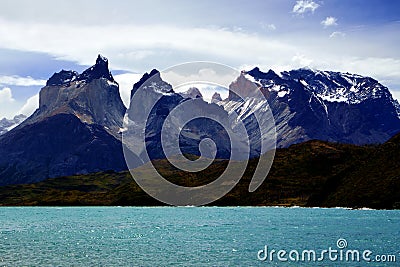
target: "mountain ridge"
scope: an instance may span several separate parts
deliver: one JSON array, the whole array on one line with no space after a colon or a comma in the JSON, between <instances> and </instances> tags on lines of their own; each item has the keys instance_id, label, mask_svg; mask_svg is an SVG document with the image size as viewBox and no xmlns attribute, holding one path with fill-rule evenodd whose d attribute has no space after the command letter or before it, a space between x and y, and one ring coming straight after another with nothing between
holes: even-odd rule
<instances>
[{"instance_id":1,"label":"mountain ridge","mask_svg":"<svg viewBox=\"0 0 400 267\"><path fill-rule=\"evenodd\" d=\"M243 71L242 73L249 75L254 78L253 82L261 82L261 86L266 86L265 80L276 80L282 82L286 80L295 79L309 90L314 92L322 99L331 102L345 102L349 104L357 104L372 97L373 98L379 98L383 96L389 98L390 100L396 108L397 113L400 117L399 102L393 98L388 88L380 83L375 79L371 77L347 72L329 71L323 71L316 69L312 69L307 67L288 71L283 71L278 74L271 69L269 69L266 73L261 71L259 67L256 67L249 71ZM274 88L276 92L280 92L282 88Z\"/></svg>"},{"instance_id":2,"label":"mountain ridge","mask_svg":"<svg viewBox=\"0 0 400 267\"><path fill-rule=\"evenodd\" d=\"M388 88L382 85L372 78L335 72L324 72L307 69L300 69L278 74L271 70L265 73L257 67L247 72L242 72L244 78L257 84L267 100L272 110L277 123L278 147L284 147L291 144L313 139L356 144L361 144L383 143L400 130L400 120L398 114L398 102L392 97ZM349 82L349 76L354 76L354 81ZM230 98L225 105L232 105L229 101L235 100ZM298 132L295 136L291 135L288 139L291 132Z\"/></svg>"}]
</instances>

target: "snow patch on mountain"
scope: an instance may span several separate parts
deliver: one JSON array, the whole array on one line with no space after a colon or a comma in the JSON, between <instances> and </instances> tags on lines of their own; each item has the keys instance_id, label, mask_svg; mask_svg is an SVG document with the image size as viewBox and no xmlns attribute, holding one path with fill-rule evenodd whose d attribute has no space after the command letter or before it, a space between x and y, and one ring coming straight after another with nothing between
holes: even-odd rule
<instances>
[{"instance_id":1,"label":"snow patch on mountain","mask_svg":"<svg viewBox=\"0 0 400 267\"><path fill-rule=\"evenodd\" d=\"M300 69L282 73L285 79L296 79L309 90L315 93L319 97L325 101L332 102L344 102L350 104L357 104L369 99L374 99L386 97L392 98L387 87L384 86L374 79L369 77L364 77L357 74L344 73L338 72L313 70L308 68L306 69Z\"/></svg>"},{"instance_id":2,"label":"snow patch on mountain","mask_svg":"<svg viewBox=\"0 0 400 267\"><path fill-rule=\"evenodd\" d=\"M388 88L380 83L376 80L370 77L366 77L356 74L317 70L309 68L304 68L288 71L284 71L278 74L271 70L264 73L257 67L249 71L242 71L248 80L253 82L270 92L275 92L279 98L289 97L291 93L292 87L301 86L318 98L322 102L357 104L361 103L367 100L376 99L386 99L394 106L400 119L400 104L392 96Z\"/></svg>"},{"instance_id":3,"label":"snow patch on mountain","mask_svg":"<svg viewBox=\"0 0 400 267\"><path fill-rule=\"evenodd\" d=\"M178 93L184 98L193 98L191 99L199 98L203 98L203 96L199 89L195 87L190 87L187 91Z\"/></svg>"},{"instance_id":4,"label":"snow patch on mountain","mask_svg":"<svg viewBox=\"0 0 400 267\"><path fill-rule=\"evenodd\" d=\"M248 71L243 71L241 76L248 80L239 79L240 83L235 82L241 87L244 96L249 89L248 81L254 83L265 96L273 112L276 124L278 147L285 147L292 144L314 139L357 144L378 143L384 142L400 130L399 104L392 96L388 88L381 84L375 79L355 74L315 70L307 68L282 72L278 75L274 71L262 72L258 67ZM247 99L243 100L232 98L217 104L222 104L227 112L236 111L244 119L243 114L248 114L258 109ZM255 124L248 121L249 128L255 128Z\"/></svg>"}]
</instances>

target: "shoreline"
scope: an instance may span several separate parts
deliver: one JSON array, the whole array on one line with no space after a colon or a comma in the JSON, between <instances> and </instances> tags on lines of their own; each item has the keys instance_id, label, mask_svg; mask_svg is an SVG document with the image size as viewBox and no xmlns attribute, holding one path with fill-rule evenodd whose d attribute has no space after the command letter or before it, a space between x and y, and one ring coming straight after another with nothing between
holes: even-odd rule
<instances>
[{"instance_id":1,"label":"shoreline","mask_svg":"<svg viewBox=\"0 0 400 267\"><path fill-rule=\"evenodd\" d=\"M172 206L168 205L142 206L133 206L101 205L57 205L53 206L45 205L0 205L0 209L5 208L52 208L56 209L71 208L180 208L178 209L185 208L200 208L198 209L204 208L208 209L209 208L225 208L229 209L242 208L258 208L281 209L314 209L337 210L365 211L400 211L400 209L377 209L366 207L357 208L345 207L314 207L292 206L287 206L283 205L279 206L262 206L258 205L254 206L217 206L213 205L203 206Z\"/></svg>"}]
</instances>

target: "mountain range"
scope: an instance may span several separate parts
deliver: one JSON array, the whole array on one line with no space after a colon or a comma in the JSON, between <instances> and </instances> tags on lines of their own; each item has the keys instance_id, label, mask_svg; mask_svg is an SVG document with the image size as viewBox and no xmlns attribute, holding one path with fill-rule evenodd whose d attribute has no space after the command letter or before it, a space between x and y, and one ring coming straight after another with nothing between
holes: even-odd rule
<instances>
[{"instance_id":1,"label":"mountain range","mask_svg":"<svg viewBox=\"0 0 400 267\"><path fill-rule=\"evenodd\" d=\"M213 95L211 103L204 101L200 91L195 87L184 93L176 93L168 81L163 81L158 70L154 70L143 75L142 79L133 85L132 96L138 93L141 98L137 105L126 108L123 104L119 92L119 86L108 69L108 60L99 54L95 64L80 74L74 71L63 70L53 75L41 90L39 108L28 118L20 124L0 137L0 185L31 183L62 176L93 173L104 171L119 171L127 169L123 153L122 135L124 131L124 115L135 124L127 138L135 141L140 135L144 135L150 159L143 156L143 146L134 152L136 167L145 164L147 160L157 160L165 158L165 153L161 149L161 129L167 117L176 106L186 102L185 110L175 112L170 127L178 127L191 114L214 114L220 119L229 123L234 130L238 121L233 119L235 114L243 122L250 140L250 156L256 158L260 155L259 143L265 136L255 129L265 126L272 119L266 115L257 124L251 114L270 109L275 120L278 148L285 148L295 144L315 139L326 141L360 145L383 143L400 131L399 104L391 95L388 88L371 78L353 74L307 69L301 69L278 73L271 70L263 72L258 68L242 72L230 86L239 86L246 97L246 87L256 85L266 98L256 99L250 96L242 99L231 93L225 100L217 93ZM185 125L180 134L179 146L184 154L200 155L199 146L202 139L209 138L215 141L217 148L217 159L228 159L232 149L227 135L220 126L204 119L199 119ZM151 100L161 97L144 122L143 114ZM243 136L237 134L235 141L239 155L244 148L242 142ZM147 132L138 132L144 126Z\"/></svg>"},{"instance_id":2,"label":"mountain range","mask_svg":"<svg viewBox=\"0 0 400 267\"><path fill-rule=\"evenodd\" d=\"M25 115L21 114L20 115L16 115L13 119L10 119L4 118L0 120L0 135L4 134L10 130L14 128L24 121L27 117Z\"/></svg>"}]
</instances>

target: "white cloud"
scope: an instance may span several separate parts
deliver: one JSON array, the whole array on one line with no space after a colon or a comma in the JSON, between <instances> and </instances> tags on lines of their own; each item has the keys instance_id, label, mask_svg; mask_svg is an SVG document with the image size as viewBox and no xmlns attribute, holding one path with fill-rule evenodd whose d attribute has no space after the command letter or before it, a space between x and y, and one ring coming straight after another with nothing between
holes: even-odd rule
<instances>
[{"instance_id":1,"label":"white cloud","mask_svg":"<svg viewBox=\"0 0 400 267\"><path fill-rule=\"evenodd\" d=\"M41 86L46 84L46 80L35 79L31 77L27 76L28 77L22 77L14 75L12 76L8 76L0 75L0 84L6 85L25 86Z\"/></svg>"},{"instance_id":2,"label":"white cloud","mask_svg":"<svg viewBox=\"0 0 400 267\"><path fill-rule=\"evenodd\" d=\"M309 0L298 0L292 10L293 13L302 14L307 13L305 12L310 12L314 13L315 10L320 6L319 4Z\"/></svg>"},{"instance_id":3,"label":"white cloud","mask_svg":"<svg viewBox=\"0 0 400 267\"><path fill-rule=\"evenodd\" d=\"M237 70L221 64L212 63L208 62L199 62L196 64L191 64L186 67L188 65L183 64L172 67L172 69L161 72L161 78L171 84L174 90L179 87L186 86L191 86L196 87L200 84L222 86L220 87L228 88L231 83L239 76L240 72ZM187 72L188 67L190 69L190 73Z\"/></svg>"},{"instance_id":4,"label":"white cloud","mask_svg":"<svg viewBox=\"0 0 400 267\"><path fill-rule=\"evenodd\" d=\"M276 24L266 24L262 23L261 26L263 29L270 31L275 31L277 29L275 25Z\"/></svg>"},{"instance_id":5,"label":"white cloud","mask_svg":"<svg viewBox=\"0 0 400 267\"><path fill-rule=\"evenodd\" d=\"M11 89L7 87L6 87L0 90L0 102L1 104L14 103L15 101L15 99L13 98Z\"/></svg>"},{"instance_id":6,"label":"white cloud","mask_svg":"<svg viewBox=\"0 0 400 267\"><path fill-rule=\"evenodd\" d=\"M343 38L347 35L345 33L338 31L333 32L329 37L332 38Z\"/></svg>"},{"instance_id":7,"label":"white cloud","mask_svg":"<svg viewBox=\"0 0 400 267\"><path fill-rule=\"evenodd\" d=\"M371 76L380 80L394 80L395 77L400 77L400 59L384 58L380 58L370 57L368 58L350 58L342 63L342 67L341 65L340 68L349 70L349 72L355 73L367 76Z\"/></svg>"},{"instance_id":8,"label":"white cloud","mask_svg":"<svg viewBox=\"0 0 400 267\"><path fill-rule=\"evenodd\" d=\"M266 69L285 70L306 66L326 70L348 71L381 79L400 81L398 48L394 44L389 37L394 37L393 32L390 28L377 31L378 36L371 36L370 31L360 32L354 32L345 38L345 42L337 42L332 38L339 37L340 33L333 33L331 38L306 30L287 33L280 33L279 36L235 31L213 27L209 28L191 28L182 26L160 25L143 25L139 26L128 24L124 25L112 24L99 26L93 25L47 24L33 23L29 24L4 20L0 18L0 48L47 53L53 56L85 65L92 65L96 56L99 52L110 58L110 69L120 69L132 71L142 68L149 70L154 67L162 69L172 65L187 61L200 60L211 60L239 67L248 64ZM135 81L128 78L125 86L117 79L121 84L121 95L125 103L129 102L129 91ZM304 6L310 6L311 1L298 1ZM90 41L80 41L81 36ZM313 8L305 8L309 13ZM20 79L13 79L16 84ZM299 12L303 9L297 8Z\"/></svg>"},{"instance_id":9,"label":"white cloud","mask_svg":"<svg viewBox=\"0 0 400 267\"><path fill-rule=\"evenodd\" d=\"M296 67L306 67L310 66L313 61L312 59L308 58L304 55L300 54L298 54L292 57L292 61L294 62Z\"/></svg>"},{"instance_id":10,"label":"white cloud","mask_svg":"<svg viewBox=\"0 0 400 267\"><path fill-rule=\"evenodd\" d=\"M37 94L27 99L27 100L25 104L19 110L15 115L23 114L27 116L30 116L38 107L39 109L39 94Z\"/></svg>"},{"instance_id":11,"label":"white cloud","mask_svg":"<svg viewBox=\"0 0 400 267\"><path fill-rule=\"evenodd\" d=\"M216 92L220 94L221 98L224 99L228 98L229 92L229 90L223 87L216 86L207 84L194 84L196 83L188 85L181 86L177 88L174 88L174 91L179 93L184 92L188 90L192 87L198 88L202 95L204 100L211 103L212 97Z\"/></svg>"},{"instance_id":12,"label":"white cloud","mask_svg":"<svg viewBox=\"0 0 400 267\"><path fill-rule=\"evenodd\" d=\"M15 107L17 104L12 94L12 90L10 88L6 87L0 90L0 118L5 117L10 119L14 117L14 111Z\"/></svg>"},{"instance_id":13,"label":"white cloud","mask_svg":"<svg viewBox=\"0 0 400 267\"><path fill-rule=\"evenodd\" d=\"M134 83L135 83L141 79L142 75L143 74L126 73L124 74L114 75L114 79L118 82L119 86L120 95L123 102L126 107L129 107L131 90L132 90Z\"/></svg>"},{"instance_id":14,"label":"white cloud","mask_svg":"<svg viewBox=\"0 0 400 267\"><path fill-rule=\"evenodd\" d=\"M16 115L23 114L29 116L39 105L39 96L37 95L28 99L26 103L22 102L25 101L18 98L16 100L13 96L11 88L5 87L0 92L0 118L4 117L8 118L12 118ZM7 85L13 87L13 91L17 89L12 86L23 86L27 91L22 94L25 94L29 91L32 87L45 85L46 80L35 79L29 76L25 77L15 76L17 75L10 76L0 75L0 85Z\"/></svg>"},{"instance_id":15,"label":"white cloud","mask_svg":"<svg viewBox=\"0 0 400 267\"><path fill-rule=\"evenodd\" d=\"M0 19L0 47L10 49L47 53L61 59L76 61L83 65L92 65L95 55L99 52L109 57L112 68L119 69L134 70L136 64L145 65L153 56L153 61L158 63L166 61L165 65L156 67L164 67L184 61L188 54L193 56L202 53L208 56L208 59L219 60L223 58L228 58L232 61L242 61L250 59L268 57L268 55L261 56L259 51L270 51L277 56L288 53L295 54L297 46L272 39L267 39L257 35L216 28L189 28L172 26L154 25L137 26L133 25L83 26L77 27L73 25L29 24L7 21ZM91 42L76 41L82 35ZM204 60L204 56L197 58ZM50 31L53 35L47 35Z\"/></svg>"},{"instance_id":16,"label":"white cloud","mask_svg":"<svg viewBox=\"0 0 400 267\"><path fill-rule=\"evenodd\" d=\"M28 116L32 114L39 106L39 93L31 97L23 104L18 101L13 97L12 90L7 87L0 90L0 118L5 117L11 119L16 115L23 114Z\"/></svg>"},{"instance_id":17,"label":"white cloud","mask_svg":"<svg viewBox=\"0 0 400 267\"><path fill-rule=\"evenodd\" d=\"M339 25L337 23L337 18L330 16L327 17L322 22L321 20L321 24L326 28L327 27Z\"/></svg>"},{"instance_id":18,"label":"white cloud","mask_svg":"<svg viewBox=\"0 0 400 267\"><path fill-rule=\"evenodd\" d=\"M394 90L390 90L392 95L394 99L398 100L400 103L400 91Z\"/></svg>"}]
</instances>

